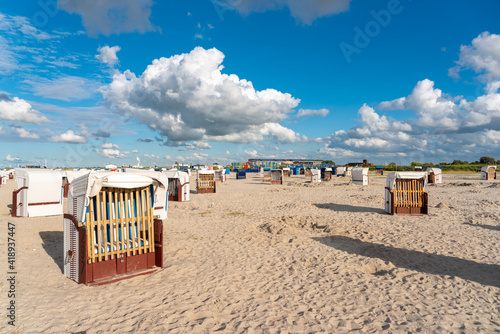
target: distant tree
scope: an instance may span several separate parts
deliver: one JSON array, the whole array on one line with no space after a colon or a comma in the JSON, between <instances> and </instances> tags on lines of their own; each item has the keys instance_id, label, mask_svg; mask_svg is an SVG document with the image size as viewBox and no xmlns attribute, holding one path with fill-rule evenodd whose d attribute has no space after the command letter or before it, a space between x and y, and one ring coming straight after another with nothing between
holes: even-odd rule
<instances>
[{"instance_id":1,"label":"distant tree","mask_svg":"<svg viewBox=\"0 0 500 334\"><path fill-rule=\"evenodd\" d=\"M467 161L455 160L450 164L455 165L467 165L470 163Z\"/></svg>"},{"instance_id":2,"label":"distant tree","mask_svg":"<svg viewBox=\"0 0 500 334\"><path fill-rule=\"evenodd\" d=\"M412 161L411 166L422 166L423 164L419 162Z\"/></svg>"},{"instance_id":3,"label":"distant tree","mask_svg":"<svg viewBox=\"0 0 500 334\"><path fill-rule=\"evenodd\" d=\"M495 164L496 160L492 157L484 156L480 158L479 162L482 164Z\"/></svg>"},{"instance_id":4,"label":"distant tree","mask_svg":"<svg viewBox=\"0 0 500 334\"><path fill-rule=\"evenodd\" d=\"M335 165L335 163L333 161L329 160L323 160L322 163L324 164L328 164Z\"/></svg>"}]
</instances>

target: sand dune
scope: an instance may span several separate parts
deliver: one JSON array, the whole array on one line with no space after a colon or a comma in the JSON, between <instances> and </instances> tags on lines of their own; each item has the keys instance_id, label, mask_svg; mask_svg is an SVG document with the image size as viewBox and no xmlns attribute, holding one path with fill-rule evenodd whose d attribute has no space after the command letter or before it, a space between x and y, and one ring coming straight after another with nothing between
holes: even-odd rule
<instances>
[{"instance_id":1,"label":"sand dune","mask_svg":"<svg viewBox=\"0 0 500 334\"><path fill-rule=\"evenodd\" d=\"M159 333L379 333L435 332L452 333L492 333L500 329L500 181L480 181L478 175L444 175L444 184L428 186L430 215L415 217L387 215L384 211L384 177L371 175L371 184L365 187L353 185L348 178L335 178L329 182L311 184L302 176L289 177L283 186L272 186L257 175L248 174L247 180L236 180L233 173L227 182L218 186L216 194L192 195L190 202L170 202L165 227L164 269L155 273L103 286L87 287L67 279L62 272L63 250L62 217L10 218L9 207L15 183L11 180L0 188L1 247L6 248L7 221L16 223L18 284L16 329L7 324L3 315L0 332L39 333L108 333L112 332ZM7 296L7 284L2 282L0 294ZM6 253L2 252L1 263L6 264Z\"/></svg>"}]
</instances>

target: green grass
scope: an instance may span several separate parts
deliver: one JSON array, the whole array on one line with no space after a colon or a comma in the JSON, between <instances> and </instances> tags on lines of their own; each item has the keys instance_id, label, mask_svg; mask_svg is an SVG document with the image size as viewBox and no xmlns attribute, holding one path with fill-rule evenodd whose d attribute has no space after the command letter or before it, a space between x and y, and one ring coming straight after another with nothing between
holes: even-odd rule
<instances>
[{"instance_id":1,"label":"green grass","mask_svg":"<svg viewBox=\"0 0 500 334\"><path fill-rule=\"evenodd\" d=\"M245 215L245 213L244 212L234 211L235 212L231 212L225 215L229 216L238 216Z\"/></svg>"},{"instance_id":2,"label":"green grass","mask_svg":"<svg viewBox=\"0 0 500 334\"><path fill-rule=\"evenodd\" d=\"M201 217L205 217L206 215L211 214L211 211L205 211L200 213Z\"/></svg>"},{"instance_id":3,"label":"green grass","mask_svg":"<svg viewBox=\"0 0 500 334\"><path fill-rule=\"evenodd\" d=\"M487 165L480 164L470 165L437 165L431 166L427 164L423 164L423 168L424 172L428 167L434 167L441 168L445 172L471 173L478 172L482 167ZM384 171L414 171L414 166L384 166ZM375 170L375 167L370 167L370 170ZM499 167L497 164L497 168Z\"/></svg>"}]
</instances>

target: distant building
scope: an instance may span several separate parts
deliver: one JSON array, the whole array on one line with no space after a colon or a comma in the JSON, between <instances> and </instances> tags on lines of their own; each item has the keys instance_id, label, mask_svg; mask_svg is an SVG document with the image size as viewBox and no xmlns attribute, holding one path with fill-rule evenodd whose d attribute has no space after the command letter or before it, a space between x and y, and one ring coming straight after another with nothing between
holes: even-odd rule
<instances>
[{"instance_id":1,"label":"distant building","mask_svg":"<svg viewBox=\"0 0 500 334\"><path fill-rule=\"evenodd\" d=\"M364 165L365 166L371 166L375 165L371 163L370 164L368 159L364 159L363 162L350 162L346 164L346 166L355 167L359 167Z\"/></svg>"},{"instance_id":2,"label":"distant building","mask_svg":"<svg viewBox=\"0 0 500 334\"><path fill-rule=\"evenodd\" d=\"M293 165L301 165L305 167L317 166L322 164L323 160L318 160L298 159L251 159L247 160L249 161L253 164L260 165L264 165L267 163L276 163L282 166Z\"/></svg>"}]
</instances>

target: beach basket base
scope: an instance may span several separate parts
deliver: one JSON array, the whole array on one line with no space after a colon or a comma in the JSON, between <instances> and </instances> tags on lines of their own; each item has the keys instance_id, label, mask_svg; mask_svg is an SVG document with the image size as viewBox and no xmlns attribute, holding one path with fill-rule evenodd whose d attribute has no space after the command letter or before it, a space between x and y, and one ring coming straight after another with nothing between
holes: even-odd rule
<instances>
[{"instance_id":1,"label":"beach basket base","mask_svg":"<svg viewBox=\"0 0 500 334\"><path fill-rule=\"evenodd\" d=\"M87 256L88 243L87 230L86 226L79 226L74 216L68 214L64 214L64 219L74 226L76 231L74 233L76 239L74 243L69 242L67 247L68 254L72 259L76 255L75 261L71 260L67 275L70 278L75 280L79 283L91 286L107 284L141 275L149 274L163 268L163 222L158 219L154 219L154 252L133 255L124 253L116 256L112 259L109 258L104 261L104 257L99 261L91 262Z\"/></svg>"}]
</instances>

